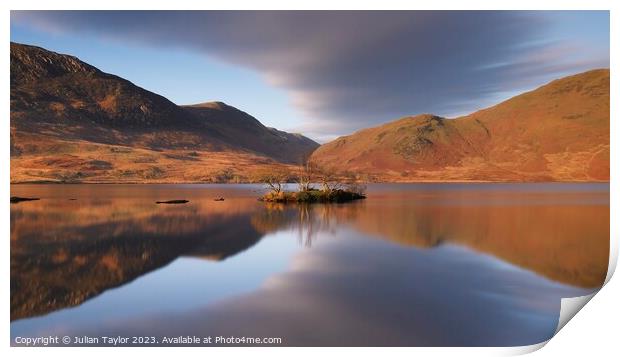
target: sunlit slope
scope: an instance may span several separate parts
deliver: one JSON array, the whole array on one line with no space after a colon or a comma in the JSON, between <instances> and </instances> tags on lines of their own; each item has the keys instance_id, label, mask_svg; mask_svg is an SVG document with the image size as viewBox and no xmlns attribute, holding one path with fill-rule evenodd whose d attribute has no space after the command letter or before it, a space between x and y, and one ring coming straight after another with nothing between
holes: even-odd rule
<instances>
[{"instance_id":1,"label":"sunlit slope","mask_svg":"<svg viewBox=\"0 0 620 357\"><path fill-rule=\"evenodd\" d=\"M610 118L609 83L609 69L599 69L559 79L537 89L512 98L495 106L456 119L447 119L428 114L408 117L377 127L361 130L351 135L342 137L322 146L313 153L312 159L320 164L364 173L374 179L382 181L454 180L495 181L609 181L609 122Z\"/></svg>"}]
</instances>

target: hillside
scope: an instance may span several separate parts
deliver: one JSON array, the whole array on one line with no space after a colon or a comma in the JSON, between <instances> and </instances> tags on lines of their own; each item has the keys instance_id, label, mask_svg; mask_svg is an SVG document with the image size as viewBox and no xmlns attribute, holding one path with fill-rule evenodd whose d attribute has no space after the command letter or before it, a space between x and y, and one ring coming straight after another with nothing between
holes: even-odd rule
<instances>
[{"instance_id":1,"label":"hillside","mask_svg":"<svg viewBox=\"0 0 620 357\"><path fill-rule=\"evenodd\" d=\"M319 164L362 173L378 181L609 181L609 169L610 73L608 69L599 69L559 79L530 92L519 95L497 105L460 118L448 119L428 114L403 118L377 127L362 130L348 136L344 136L322 146L313 153L311 159Z\"/></svg>"},{"instance_id":2,"label":"hillside","mask_svg":"<svg viewBox=\"0 0 620 357\"><path fill-rule=\"evenodd\" d=\"M143 89L120 77L105 73L75 57L56 53L38 47L11 43L11 182L43 181L60 182L150 182L243 181L258 167L296 164L319 145L302 135L289 133L266 127L249 114L220 102L206 103L194 106L179 106L161 96Z\"/></svg>"}]
</instances>

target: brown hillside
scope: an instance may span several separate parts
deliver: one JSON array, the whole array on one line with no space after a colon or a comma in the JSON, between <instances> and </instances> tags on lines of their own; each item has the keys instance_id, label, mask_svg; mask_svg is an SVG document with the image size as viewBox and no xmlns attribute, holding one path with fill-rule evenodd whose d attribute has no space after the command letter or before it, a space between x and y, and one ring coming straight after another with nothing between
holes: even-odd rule
<instances>
[{"instance_id":1,"label":"brown hillside","mask_svg":"<svg viewBox=\"0 0 620 357\"><path fill-rule=\"evenodd\" d=\"M249 114L222 103L208 103L196 106L180 107L161 96L143 89L120 77L105 73L73 56L59 54L37 47L11 43L11 181L132 182L181 182L245 180L254 168L266 165L278 166L297 163L319 145L304 136L284 132L266 127Z\"/></svg>"},{"instance_id":2,"label":"brown hillside","mask_svg":"<svg viewBox=\"0 0 620 357\"><path fill-rule=\"evenodd\" d=\"M427 114L405 118L377 127L365 129L323 145L313 153L312 160L324 165L365 173L378 181L432 181L436 180L475 181L609 181L609 122L610 118L609 85L609 69L599 69L556 80L535 90L512 98L495 106L455 119L446 119Z\"/></svg>"}]
</instances>

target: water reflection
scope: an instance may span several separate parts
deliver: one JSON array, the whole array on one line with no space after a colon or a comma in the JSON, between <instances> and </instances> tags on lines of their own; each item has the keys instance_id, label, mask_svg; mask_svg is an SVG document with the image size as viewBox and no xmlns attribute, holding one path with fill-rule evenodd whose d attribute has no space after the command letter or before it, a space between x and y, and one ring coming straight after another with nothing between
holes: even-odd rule
<instances>
[{"instance_id":1,"label":"water reflection","mask_svg":"<svg viewBox=\"0 0 620 357\"><path fill-rule=\"evenodd\" d=\"M79 331L88 334L118 334L129 337L138 332L157 337L182 335L282 337L287 346L495 346L526 345L540 342L551 337L556 326L561 297L578 296L589 292L540 279L530 273L515 269L489 257L481 256L466 249L452 246L443 246L433 250L406 250L368 238L362 238L355 232L339 231L338 241L319 234L320 240L313 249L295 256L287 270L270 278L255 292L238 296L181 314L153 314L142 319L118 320Z\"/></svg>"},{"instance_id":2,"label":"water reflection","mask_svg":"<svg viewBox=\"0 0 620 357\"><path fill-rule=\"evenodd\" d=\"M183 206L167 206L155 205L152 197L125 197L122 190L107 196L105 190L84 192L78 201L74 201L54 195L53 187L46 192L43 187L33 187L52 196L33 204L11 207L11 320L43 314L61 308L78 305L108 289L125 283L169 263L180 256L192 256L215 260L221 260L245 250L257 242L263 234L255 230L250 221L251 206L245 205L243 201L233 199L228 202L212 202L208 196L200 197L194 204ZM179 194L173 190L170 195Z\"/></svg>"},{"instance_id":3,"label":"water reflection","mask_svg":"<svg viewBox=\"0 0 620 357\"><path fill-rule=\"evenodd\" d=\"M12 333L43 334L56 330L132 335L223 334L254 336L283 336L288 345L508 345L533 343L547 339L556 327L560 298L582 295L599 286L605 278L609 250L609 186L570 186L560 190L552 184L548 190L523 186L502 186L491 191L485 186L445 190L445 186L372 186L368 200L340 205L266 205L256 201L255 186L12 186L12 195L39 197L43 199L11 206L11 311ZM211 271L208 290L196 290L196 283L176 284L172 292L170 282L202 269ZM126 314L109 314L105 325L89 298L103 306L119 301L128 310L142 311L129 319ZM167 305L148 295L132 296L143 281L133 280L144 275L153 290L165 291ZM163 206L153 204L157 200L190 198L188 205ZM233 256L244 265L217 263ZM286 246L290 239L297 240L301 250ZM118 286L124 286L94 300L99 294ZM171 309L171 305L184 305L184 313ZM201 265L182 257L205 259ZM257 244L264 236L279 239ZM272 266L274 260L289 262ZM21 320L55 311L50 315ZM212 201L222 195L227 201ZM71 311L60 309L79 305ZM76 316L83 318L78 327Z\"/></svg>"},{"instance_id":4,"label":"water reflection","mask_svg":"<svg viewBox=\"0 0 620 357\"><path fill-rule=\"evenodd\" d=\"M480 252L492 255L560 282L590 288L601 286L606 276L609 251L609 208L602 197L586 206L575 196L573 201L540 203L541 197L517 204L451 204L439 204L431 197L423 200L407 197L382 199L357 202L346 205L276 206L267 206L268 211L255 218L253 222L264 220L274 229L294 229L305 246L311 246L313 237L320 231L334 231L337 227L345 225L379 239L384 239L402 245L425 249L436 247L445 243L463 245ZM584 195L585 202L593 197Z\"/></svg>"}]
</instances>

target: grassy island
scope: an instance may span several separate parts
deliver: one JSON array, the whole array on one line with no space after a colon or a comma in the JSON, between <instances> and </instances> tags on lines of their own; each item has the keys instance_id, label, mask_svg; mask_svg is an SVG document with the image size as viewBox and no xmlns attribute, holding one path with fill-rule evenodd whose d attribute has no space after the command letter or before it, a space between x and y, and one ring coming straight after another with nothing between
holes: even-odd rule
<instances>
[{"instance_id":1,"label":"grassy island","mask_svg":"<svg viewBox=\"0 0 620 357\"><path fill-rule=\"evenodd\" d=\"M291 192L284 191L276 192L268 192L258 200L269 202L287 203L289 202L306 203L326 203L330 202L341 203L366 198L366 196L362 193L355 192L342 189L338 189L330 191L326 191L314 189L305 191Z\"/></svg>"},{"instance_id":2,"label":"grassy island","mask_svg":"<svg viewBox=\"0 0 620 357\"><path fill-rule=\"evenodd\" d=\"M271 170L263 172L257 177L257 181L264 183L269 191L258 199L265 202L290 203L339 203L357 200L366 198L365 192L366 186L361 183L358 176L350 172L339 172L330 168L319 167L311 163L306 162L299 167L298 171L293 173L283 170ZM285 185L291 182L297 183L297 191L288 191L284 190Z\"/></svg>"}]
</instances>

